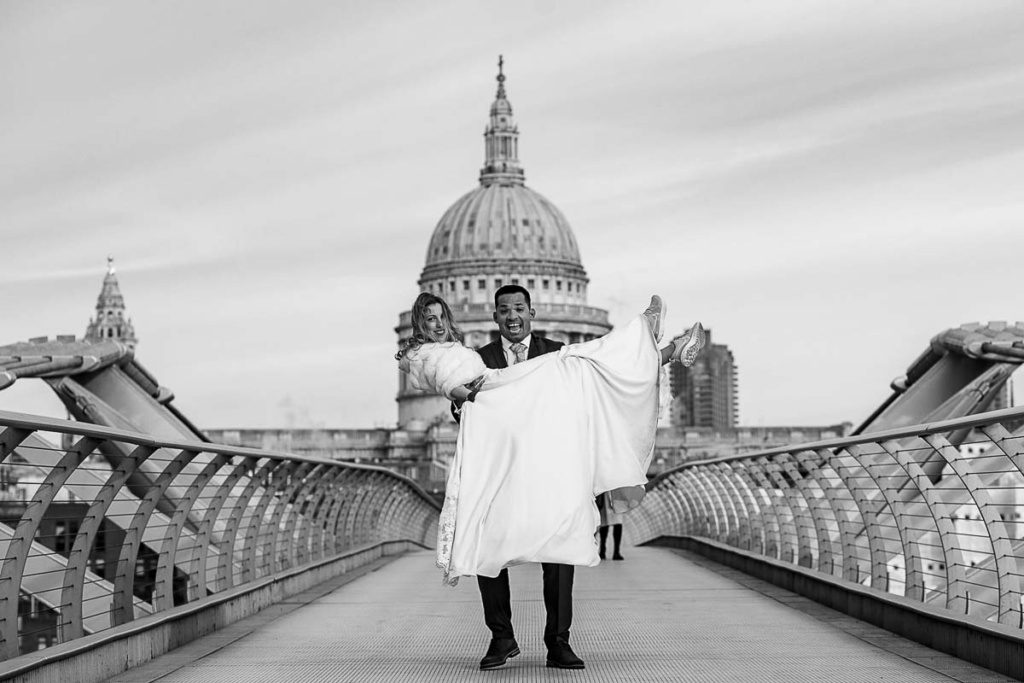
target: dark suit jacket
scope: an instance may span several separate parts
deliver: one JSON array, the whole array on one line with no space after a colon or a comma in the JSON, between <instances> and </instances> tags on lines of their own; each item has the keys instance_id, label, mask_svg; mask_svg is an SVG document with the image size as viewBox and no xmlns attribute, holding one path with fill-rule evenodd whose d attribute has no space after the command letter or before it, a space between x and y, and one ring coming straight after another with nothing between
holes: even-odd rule
<instances>
[{"instance_id":1,"label":"dark suit jacket","mask_svg":"<svg viewBox=\"0 0 1024 683\"><path fill-rule=\"evenodd\" d=\"M508 367L507 361L502 346L501 338L477 350L483 359L486 367L493 369L498 369ZM527 360L560 349L564 343L548 339L531 333L531 339L528 352Z\"/></svg>"},{"instance_id":2,"label":"dark suit jacket","mask_svg":"<svg viewBox=\"0 0 1024 683\"><path fill-rule=\"evenodd\" d=\"M507 368L508 366L502 344L501 338L482 347L477 350L481 356L486 367L493 369ZM563 343L533 334L532 333L527 356L527 360L544 354L556 351L562 347ZM456 411L456 405L453 401L451 408L452 414L456 422L460 422L460 415Z\"/></svg>"}]
</instances>

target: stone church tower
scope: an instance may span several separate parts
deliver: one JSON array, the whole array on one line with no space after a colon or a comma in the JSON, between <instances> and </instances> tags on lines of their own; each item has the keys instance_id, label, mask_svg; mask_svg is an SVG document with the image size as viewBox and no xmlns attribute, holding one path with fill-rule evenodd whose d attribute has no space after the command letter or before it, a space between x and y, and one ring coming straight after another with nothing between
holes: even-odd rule
<instances>
[{"instance_id":1,"label":"stone church tower","mask_svg":"<svg viewBox=\"0 0 1024 683\"><path fill-rule=\"evenodd\" d=\"M457 200L441 217L429 242L424 267L418 282L420 290L437 294L449 303L470 347L481 347L499 336L492 318L494 291L505 284L519 284L530 291L537 315L532 327L538 334L570 344L604 335L610 330L607 311L587 305L587 277L572 228L555 204L525 185L525 175L519 160L518 130L506 92L503 62L500 58L497 91L484 134L485 160L479 175L479 186ZM398 425L412 430L421 429L448 416L449 404L444 398L425 394L408 385L404 373L399 372ZM399 343L411 335L411 311L402 312L396 329Z\"/></svg>"},{"instance_id":2,"label":"stone church tower","mask_svg":"<svg viewBox=\"0 0 1024 683\"><path fill-rule=\"evenodd\" d=\"M96 314L94 319L90 319L84 339L88 341L99 341L105 339L113 339L121 341L134 351L137 341L131 319L127 317L123 297L120 290L113 263L113 257L108 257L108 269L96 305Z\"/></svg>"}]
</instances>

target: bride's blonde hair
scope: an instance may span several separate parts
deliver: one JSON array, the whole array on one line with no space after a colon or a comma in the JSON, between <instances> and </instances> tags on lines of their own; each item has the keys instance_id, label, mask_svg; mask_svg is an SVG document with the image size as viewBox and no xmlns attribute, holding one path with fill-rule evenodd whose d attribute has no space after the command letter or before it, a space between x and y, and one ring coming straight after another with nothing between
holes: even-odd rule
<instances>
[{"instance_id":1,"label":"bride's blonde hair","mask_svg":"<svg viewBox=\"0 0 1024 683\"><path fill-rule=\"evenodd\" d=\"M425 343L430 343L435 341L429 332L427 326L427 307L434 304L439 304L444 315L446 326L444 338L436 341L445 342L456 341L463 342L463 334L457 325L448 304L440 297L428 292L422 292L417 298L411 308L411 323L413 330L412 336L402 342L399 350L395 356L396 360L400 360L411 350Z\"/></svg>"}]
</instances>

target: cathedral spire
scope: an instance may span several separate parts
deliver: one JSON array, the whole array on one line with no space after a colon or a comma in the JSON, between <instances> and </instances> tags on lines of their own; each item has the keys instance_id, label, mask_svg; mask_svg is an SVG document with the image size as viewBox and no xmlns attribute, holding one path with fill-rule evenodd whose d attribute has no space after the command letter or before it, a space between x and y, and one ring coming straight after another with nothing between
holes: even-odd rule
<instances>
[{"instance_id":1,"label":"cathedral spire","mask_svg":"<svg viewBox=\"0 0 1024 683\"><path fill-rule=\"evenodd\" d=\"M505 88L506 77L503 72L503 57L499 55L496 98L490 109L489 123L485 131L485 162L480 174L480 183L485 186L494 184L511 185L522 185L524 181L524 173L518 161L518 130L513 118L511 106L507 99Z\"/></svg>"},{"instance_id":2,"label":"cathedral spire","mask_svg":"<svg viewBox=\"0 0 1024 683\"><path fill-rule=\"evenodd\" d=\"M497 75L498 88L496 98L503 101L506 97L504 86L505 77L503 73L503 55L499 55L498 65L499 69L498 76Z\"/></svg>"},{"instance_id":3,"label":"cathedral spire","mask_svg":"<svg viewBox=\"0 0 1024 683\"><path fill-rule=\"evenodd\" d=\"M119 287L112 256L107 257L107 272L96 305L96 315L94 319L90 319L84 339L90 341L99 341L105 339L115 339L123 342L134 350L137 342L132 321L126 315L124 300Z\"/></svg>"}]
</instances>

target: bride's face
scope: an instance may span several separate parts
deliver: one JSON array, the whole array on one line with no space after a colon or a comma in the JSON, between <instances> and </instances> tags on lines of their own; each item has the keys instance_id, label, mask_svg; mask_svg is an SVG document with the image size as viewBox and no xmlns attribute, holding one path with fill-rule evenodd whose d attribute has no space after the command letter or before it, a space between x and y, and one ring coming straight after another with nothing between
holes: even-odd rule
<instances>
[{"instance_id":1,"label":"bride's face","mask_svg":"<svg viewBox=\"0 0 1024 683\"><path fill-rule=\"evenodd\" d=\"M532 321L536 312L527 304L525 296L519 292L515 293L502 295L497 302L497 307L493 315L494 320L498 325L501 336L514 343L520 342L530 334Z\"/></svg>"},{"instance_id":2,"label":"bride's face","mask_svg":"<svg viewBox=\"0 0 1024 683\"><path fill-rule=\"evenodd\" d=\"M425 310L426 314L425 319L426 331L432 338L433 342L442 342L447 336L448 323L441 305L436 302L427 306Z\"/></svg>"}]
</instances>

